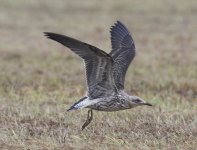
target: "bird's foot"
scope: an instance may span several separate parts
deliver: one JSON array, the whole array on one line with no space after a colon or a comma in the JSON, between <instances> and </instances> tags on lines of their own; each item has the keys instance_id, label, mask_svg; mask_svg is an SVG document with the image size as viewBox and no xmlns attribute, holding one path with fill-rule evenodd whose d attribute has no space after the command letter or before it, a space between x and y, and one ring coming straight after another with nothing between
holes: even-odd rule
<instances>
[{"instance_id":1,"label":"bird's foot","mask_svg":"<svg viewBox=\"0 0 197 150\"><path fill-rule=\"evenodd\" d=\"M93 118L93 112L91 108L89 111L88 109L88 113L86 122L83 124L82 129L82 130L89 125Z\"/></svg>"}]
</instances>

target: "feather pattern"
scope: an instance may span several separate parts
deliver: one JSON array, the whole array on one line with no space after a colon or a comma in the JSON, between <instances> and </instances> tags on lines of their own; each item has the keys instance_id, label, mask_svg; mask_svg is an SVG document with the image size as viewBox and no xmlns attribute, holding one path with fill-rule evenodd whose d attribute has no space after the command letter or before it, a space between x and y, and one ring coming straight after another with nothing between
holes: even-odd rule
<instances>
[{"instance_id":1,"label":"feather pattern","mask_svg":"<svg viewBox=\"0 0 197 150\"><path fill-rule=\"evenodd\" d=\"M119 21L116 22L114 26L111 27L111 38L112 50L110 53L114 61L113 70L113 74L114 80L118 90L122 90L124 89L124 85L125 77L127 70L131 62L135 56L135 46L134 41L127 28Z\"/></svg>"},{"instance_id":2,"label":"feather pattern","mask_svg":"<svg viewBox=\"0 0 197 150\"><path fill-rule=\"evenodd\" d=\"M45 36L46 36L50 39L54 40L60 43L69 48L83 59L85 63L86 71L86 75L88 92L88 96L91 99L97 98L110 96L114 94L115 94L116 88L114 81L113 74L113 60L111 56L105 52L93 46L75 39L62 35L54 33L45 32Z\"/></svg>"}]
</instances>

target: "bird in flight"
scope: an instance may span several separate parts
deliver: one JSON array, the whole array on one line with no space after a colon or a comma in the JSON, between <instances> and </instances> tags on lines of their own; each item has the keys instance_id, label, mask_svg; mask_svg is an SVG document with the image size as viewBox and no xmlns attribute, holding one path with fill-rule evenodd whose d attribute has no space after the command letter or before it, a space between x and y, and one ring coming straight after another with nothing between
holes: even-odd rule
<instances>
[{"instance_id":1,"label":"bird in flight","mask_svg":"<svg viewBox=\"0 0 197 150\"><path fill-rule=\"evenodd\" d=\"M118 20L111 28L111 39L112 49L109 54L98 48L89 44L80 41L67 36L48 32L44 32L45 36L48 38L58 42L69 48L72 51L83 59L85 63L86 76L87 84L87 94L82 98L71 106L67 111L74 110L85 108L89 108L86 122L82 125L82 131L92 121L93 117L93 110L102 111L116 111L123 110L145 105L152 106L152 105L141 98L137 96L129 95L124 91L125 76L129 66L135 56L135 46L134 41L131 35L125 25Z\"/></svg>"}]
</instances>

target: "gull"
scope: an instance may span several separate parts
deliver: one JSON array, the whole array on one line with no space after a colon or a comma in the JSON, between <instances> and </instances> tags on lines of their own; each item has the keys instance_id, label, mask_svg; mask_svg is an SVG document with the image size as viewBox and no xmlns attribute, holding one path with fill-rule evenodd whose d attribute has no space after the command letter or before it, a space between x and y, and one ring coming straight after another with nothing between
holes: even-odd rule
<instances>
[{"instance_id":1,"label":"gull","mask_svg":"<svg viewBox=\"0 0 197 150\"><path fill-rule=\"evenodd\" d=\"M133 38L125 25L118 20L111 28L111 39L112 49L109 54L102 50L96 47L67 36L59 34L48 32L44 32L46 37L62 44L68 48L83 59L85 64L86 75L87 87L87 94L82 98L71 106L67 111L74 110L85 108L89 108L86 122L82 125L82 130L89 125L93 118L93 110L102 111L116 111L134 108L134 107L143 105L152 106L152 105L141 98L137 96L129 95L124 91L125 76L129 66L135 56L136 50Z\"/></svg>"}]
</instances>

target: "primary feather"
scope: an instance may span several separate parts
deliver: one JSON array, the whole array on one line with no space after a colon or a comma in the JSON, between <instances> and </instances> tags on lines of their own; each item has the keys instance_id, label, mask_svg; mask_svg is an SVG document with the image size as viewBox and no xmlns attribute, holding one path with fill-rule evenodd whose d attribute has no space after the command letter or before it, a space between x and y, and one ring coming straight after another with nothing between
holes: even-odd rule
<instances>
[{"instance_id":1,"label":"primary feather","mask_svg":"<svg viewBox=\"0 0 197 150\"><path fill-rule=\"evenodd\" d=\"M45 32L45 36L46 36L50 39L54 40L60 43L69 48L83 59L85 63L88 89L88 95L91 99L109 96L115 93L115 86L113 76L113 61L111 56L105 52L91 45L72 38L62 35L54 33Z\"/></svg>"},{"instance_id":2,"label":"primary feather","mask_svg":"<svg viewBox=\"0 0 197 150\"><path fill-rule=\"evenodd\" d=\"M135 56L135 45L132 37L128 30L121 22L117 21L117 23L113 26L111 28L111 38L112 50L110 53L115 62L114 61L113 71L113 75L115 82L116 85L119 91L124 89L124 85L125 77L127 70L131 62Z\"/></svg>"}]
</instances>

